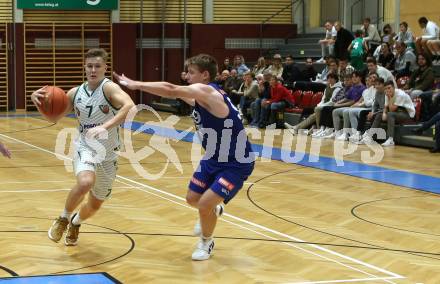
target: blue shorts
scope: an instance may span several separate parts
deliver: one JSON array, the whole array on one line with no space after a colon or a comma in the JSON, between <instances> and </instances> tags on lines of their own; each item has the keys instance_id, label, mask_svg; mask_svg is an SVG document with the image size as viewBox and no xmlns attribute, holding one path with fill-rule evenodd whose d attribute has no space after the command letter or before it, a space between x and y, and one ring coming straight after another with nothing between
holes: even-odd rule
<instances>
[{"instance_id":1,"label":"blue shorts","mask_svg":"<svg viewBox=\"0 0 440 284\"><path fill-rule=\"evenodd\" d=\"M189 189L195 192L202 194L209 188L214 192L224 199L224 204L228 203L237 193L242 187L244 182L251 174L254 168L254 163L245 164L233 163L223 163L213 160L202 160L196 172L194 173L189 185Z\"/></svg>"}]
</instances>

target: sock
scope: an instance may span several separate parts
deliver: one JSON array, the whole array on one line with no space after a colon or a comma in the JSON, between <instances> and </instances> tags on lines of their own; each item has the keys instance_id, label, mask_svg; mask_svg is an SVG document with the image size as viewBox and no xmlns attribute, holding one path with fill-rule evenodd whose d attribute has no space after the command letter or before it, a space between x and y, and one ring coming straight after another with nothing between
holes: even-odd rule
<instances>
[{"instance_id":1,"label":"sock","mask_svg":"<svg viewBox=\"0 0 440 284\"><path fill-rule=\"evenodd\" d=\"M73 226L74 225L80 225L83 220L80 218L80 215L78 211L77 215L76 213L72 221Z\"/></svg>"},{"instance_id":2,"label":"sock","mask_svg":"<svg viewBox=\"0 0 440 284\"><path fill-rule=\"evenodd\" d=\"M206 237L202 235L202 239L204 242L209 241L212 239L212 236L208 237Z\"/></svg>"},{"instance_id":3,"label":"sock","mask_svg":"<svg viewBox=\"0 0 440 284\"><path fill-rule=\"evenodd\" d=\"M60 216L62 216L60 217L67 218L69 220L72 214L72 212L68 212L65 208L63 212Z\"/></svg>"}]
</instances>

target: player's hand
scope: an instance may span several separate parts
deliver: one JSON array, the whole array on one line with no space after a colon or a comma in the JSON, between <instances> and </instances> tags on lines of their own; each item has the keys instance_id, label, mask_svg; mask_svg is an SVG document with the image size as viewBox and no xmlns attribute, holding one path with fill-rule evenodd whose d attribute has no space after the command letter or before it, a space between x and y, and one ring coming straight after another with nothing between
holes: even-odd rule
<instances>
[{"instance_id":1,"label":"player's hand","mask_svg":"<svg viewBox=\"0 0 440 284\"><path fill-rule=\"evenodd\" d=\"M136 90L137 88L137 86L136 81L130 79L123 74L120 75L115 72L113 72L114 79L115 78L118 82L119 84L128 88L132 90Z\"/></svg>"},{"instance_id":2,"label":"player's hand","mask_svg":"<svg viewBox=\"0 0 440 284\"><path fill-rule=\"evenodd\" d=\"M107 129L102 126L97 126L88 130L86 134L86 137L90 139L96 138L100 138L104 135L103 134L107 133Z\"/></svg>"},{"instance_id":3,"label":"player's hand","mask_svg":"<svg viewBox=\"0 0 440 284\"><path fill-rule=\"evenodd\" d=\"M0 143L0 153L2 153L2 155L10 159L11 157L11 152L9 150L4 144Z\"/></svg>"},{"instance_id":4,"label":"player's hand","mask_svg":"<svg viewBox=\"0 0 440 284\"><path fill-rule=\"evenodd\" d=\"M38 107L39 106L41 106L41 102L40 100L44 98L46 94L46 89L47 85L35 91L31 94L31 99L34 104Z\"/></svg>"}]
</instances>

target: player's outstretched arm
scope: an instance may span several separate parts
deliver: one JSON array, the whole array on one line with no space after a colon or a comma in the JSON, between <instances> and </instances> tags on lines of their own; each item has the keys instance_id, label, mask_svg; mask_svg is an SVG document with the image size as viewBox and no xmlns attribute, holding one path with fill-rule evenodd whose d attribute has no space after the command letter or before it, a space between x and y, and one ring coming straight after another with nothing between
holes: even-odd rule
<instances>
[{"instance_id":1,"label":"player's outstretched arm","mask_svg":"<svg viewBox=\"0 0 440 284\"><path fill-rule=\"evenodd\" d=\"M160 96L164 97L175 98L180 98L194 106L194 100L200 103L204 103L209 105L213 103L213 99L217 98L221 103L223 99L219 96L207 96L207 94L214 91L214 89L204 84L194 84L187 86L180 86L176 85L166 82L144 82L132 80L124 75L125 74L120 75L114 72L113 74L117 81L122 85L132 90L140 90Z\"/></svg>"},{"instance_id":2,"label":"player's outstretched arm","mask_svg":"<svg viewBox=\"0 0 440 284\"><path fill-rule=\"evenodd\" d=\"M11 156L11 153L9 149L3 144L0 141L0 153L2 153L2 155L9 158L10 160Z\"/></svg>"}]
</instances>

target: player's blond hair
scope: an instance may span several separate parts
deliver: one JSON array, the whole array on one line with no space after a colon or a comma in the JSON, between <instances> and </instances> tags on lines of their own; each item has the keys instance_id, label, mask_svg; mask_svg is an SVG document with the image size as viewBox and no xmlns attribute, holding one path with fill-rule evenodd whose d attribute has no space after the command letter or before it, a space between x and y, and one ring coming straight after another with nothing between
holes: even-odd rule
<instances>
[{"instance_id":1,"label":"player's blond hair","mask_svg":"<svg viewBox=\"0 0 440 284\"><path fill-rule=\"evenodd\" d=\"M100 48L94 48L89 50L88 50L86 54L85 55L85 59L97 57L101 57L105 63L108 59L108 54L104 49Z\"/></svg>"}]
</instances>

